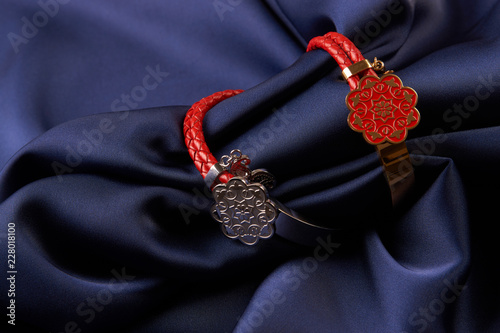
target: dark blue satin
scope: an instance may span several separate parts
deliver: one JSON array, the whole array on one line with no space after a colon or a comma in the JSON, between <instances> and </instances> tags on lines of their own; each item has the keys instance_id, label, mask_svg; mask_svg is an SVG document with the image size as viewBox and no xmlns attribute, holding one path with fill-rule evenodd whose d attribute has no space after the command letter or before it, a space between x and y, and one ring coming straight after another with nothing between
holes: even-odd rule
<instances>
[{"instance_id":1,"label":"dark blue satin","mask_svg":"<svg viewBox=\"0 0 500 333\"><path fill-rule=\"evenodd\" d=\"M500 5L495 1L356 1L193 1L64 1L33 37L13 48L8 33L23 34L23 16L30 22L42 8L38 2L8 0L0 3L0 169L0 175L1 331L36 332L499 332L500 324L497 216L500 157ZM277 177L278 186L271 191L272 196L303 215L348 230L345 235L322 238L311 248L276 237L251 248L224 237L209 212L212 203L183 143L182 122L189 105L214 92L226 89L247 89L243 93L216 106L205 118L205 135L216 158L238 147L252 158L252 166L266 168ZM422 116L421 124L409 134L408 146L416 169L416 188L398 209L390 207L390 194L374 150L346 125L347 110L344 100L349 87L338 79L340 71L327 53L319 50L304 54L308 39L335 30L354 40L367 58L379 57L419 94L418 108ZM16 224L16 327L7 326L7 232L9 223Z\"/></svg>"}]
</instances>

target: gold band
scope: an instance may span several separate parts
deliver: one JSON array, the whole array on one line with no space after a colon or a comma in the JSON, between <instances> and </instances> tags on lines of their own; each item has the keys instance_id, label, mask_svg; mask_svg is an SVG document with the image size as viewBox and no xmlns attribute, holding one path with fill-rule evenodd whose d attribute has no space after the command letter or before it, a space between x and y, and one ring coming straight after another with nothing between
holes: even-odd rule
<instances>
[{"instance_id":1,"label":"gold band","mask_svg":"<svg viewBox=\"0 0 500 333\"><path fill-rule=\"evenodd\" d=\"M385 177L390 187L393 206L396 206L406 194L412 186L414 182L414 170L409 157L409 153L405 141L396 144L390 143L384 143L376 145L375 148L377 152L384 169Z\"/></svg>"}]
</instances>

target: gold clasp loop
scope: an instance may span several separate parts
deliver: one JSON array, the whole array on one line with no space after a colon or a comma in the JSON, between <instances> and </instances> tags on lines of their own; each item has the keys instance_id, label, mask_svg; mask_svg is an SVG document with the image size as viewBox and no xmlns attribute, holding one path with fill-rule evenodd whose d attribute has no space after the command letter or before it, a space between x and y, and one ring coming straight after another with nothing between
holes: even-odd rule
<instances>
[{"instance_id":1,"label":"gold clasp loop","mask_svg":"<svg viewBox=\"0 0 500 333\"><path fill-rule=\"evenodd\" d=\"M351 77L363 71L368 69L372 69L378 72L382 72L385 74L393 73L395 71L391 70L386 71L384 62L380 60L375 57L373 63L372 63L366 59L355 63L350 66L345 68L342 72L343 78L347 81Z\"/></svg>"},{"instance_id":2,"label":"gold clasp loop","mask_svg":"<svg viewBox=\"0 0 500 333\"><path fill-rule=\"evenodd\" d=\"M374 70L380 72L384 71L385 69L385 65L383 61L377 59L377 57L375 57L372 65Z\"/></svg>"},{"instance_id":3,"label":"gold clasp loop","mask_svg":"<svg viewBox=\"0 0 500 333\"><path fill-rule=\"evenodd\" d=\"M371 63L366 59L363 60L355 63L350 66L345 68L342 72L342 75L346 81L351 77L367 69L373 68L372 63Z\"/></svg>"},{"instance_id":4,"label":"gold clasp loop","mask_svg":"<svg viewBox=\"0 0 500 333\"><path fill-rule=\"evenodd\" d=\"M383 72L383 74L389 74L395 72L392 70L387 70L385 69L385 65L383 61L377 59L377 57L375 57L373 62L372 65L374 70L378 72Z\"/></svg>"}]
</instances>

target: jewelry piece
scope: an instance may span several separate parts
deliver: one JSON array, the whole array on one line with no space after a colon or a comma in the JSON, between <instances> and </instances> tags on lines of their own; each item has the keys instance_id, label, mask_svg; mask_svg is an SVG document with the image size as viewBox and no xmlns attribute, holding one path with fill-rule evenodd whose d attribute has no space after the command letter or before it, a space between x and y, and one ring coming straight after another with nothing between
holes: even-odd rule
<instances>
[{"instance_id":1,"label":"jewelry piece","mask_svg":"<svg viewBox=\"0 0 500 333\"><path fill-rule=\"evenodd\" d=\"M206 113L219 102L243 92L241 90L225 90L204 98L195 104L188 110L184 122L184 132L186 145L195 165L214 195L215 203L211 210L212 217L220 223L223 233L230 238L236 238L245 244L250 245L256 244L259 239L269 238L275 233L283 237L301 244L312 245L318 237L324 237L335 229L316 223L309 222L287 207L279 202L269 198L268 192L275 184L275 179L270 173L263 169L249 170L250 158L238 150L234 150L228 155L224 155L219 162L211 153L204 138L202 124Z\"/></svg>"},{"instance_id":2,"label":"jewelry piece","mask_svg":"<svg viewBox=\"0 0 500 333\"><path fill-rule=\"evenodd\" d=\"M223 233L230 238L236 238L248 245L256 244L261 239L269 238L275 233L300 243L308 244L334 230L328 226L309 222L277 201L269 198L268 192L275 184L275 179L270 173L262 169L253 170L249 169L250 159L239 150L234 150L228 155L224 155L219 162L211 153L204 138L202 125L205 115L212 107L228 98L239 94L243 90L225 90L204 98L195 104L188 110L184 122L185 142L190 155L206 184L212 191L215 201L211 211L213 218L220 223ZM354 130L362 133L367 142L374 145L383 165L386 178L390 186L393 204L397 204L413 182L414 176L405 142L408 129L412 129L419 123L420 115L415 107L418 97L413 89L403 86L400 78L388 71L380 78L375 73L385 71L384 63L376 59L371 63L363 57L359 50L345 37L337 33L330 32L324 36L312 38L306 51L322 48L331 54L342 70L342 74L352 90L346 97L346 103L349 109L348 124Z\"/></svg>"},{"instance_id":3,"label":"jewelry piece","mask_svg":"<svg viewBox=\"0 0 500 333\"><path fill-rule=\"evenodd\" d=\"M385 64L376 58L372 64L363 57L361 53L351 41L342 35L334 32L330 32L322 36L313 38L309 43L307 51L320 48L325 50L335 59L342 71L342 75L349 85L351 89L346 98L346 104L350 111L347 121L352 130L363 133L364 140L370 144L374 145L383 166L385 177L390 187L393 206L397 205L409 190L414 182L414 172L405 142L408 130L416 127L420 120L420 115L415 106L418 99L417 93L413 89L403 86L401 79L390 71L385 71ZM383 76L379 78L376 72L383 72Z\"/></svg>"}]
</instances>

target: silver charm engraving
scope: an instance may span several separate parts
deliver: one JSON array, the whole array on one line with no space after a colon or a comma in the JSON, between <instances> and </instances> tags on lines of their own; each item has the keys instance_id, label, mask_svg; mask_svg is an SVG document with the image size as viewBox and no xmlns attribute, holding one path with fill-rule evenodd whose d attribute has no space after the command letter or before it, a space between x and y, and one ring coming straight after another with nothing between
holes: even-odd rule
<instances>
[{"instance_id":1,"label":"silver charm engraving","mask_svg":"<svg viewBox=\"0 0 500 333\"><path fill-rule=\"evenodd\" d=\"M268 199L267 190L261 183L249 183L247 179L238 176L232 178L225 184L219 184L213 188L213 194L216 202L212 209L212 215L215 220L222 224L221 227L224 234L230 238L237 238L245 244L250 245L256 244L260 238L270 238L274 233L274 222L278 215L278 211L273 202Z\"/></svg>"}]
</instances>

